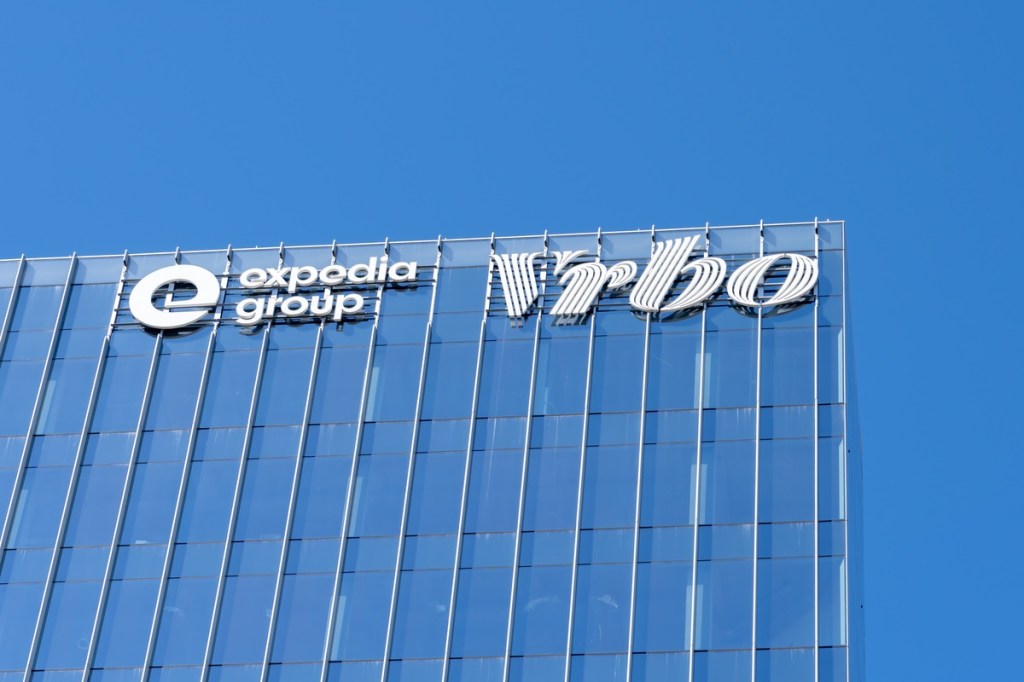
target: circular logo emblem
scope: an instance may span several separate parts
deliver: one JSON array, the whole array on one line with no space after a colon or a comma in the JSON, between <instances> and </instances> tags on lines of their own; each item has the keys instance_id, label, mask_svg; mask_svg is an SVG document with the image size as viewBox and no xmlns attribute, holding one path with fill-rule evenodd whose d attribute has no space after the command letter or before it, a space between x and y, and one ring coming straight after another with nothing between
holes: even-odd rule
<instances>
[{"instance_id":1,"label":"circular logo emblem","mask_svg":"<svg viewBox=\"0 0 1024 682\"><path fill-rule=\"evenodd\" d=\"M157 329L174 329L190 325L199 320L218 302L220 295L220 284L216 276L207 270L194 265L173 265L155 271L145 276L136 284L129 297L129 307L134 317L145 326ZM171 284L181 282L192 286L195 290L194 296L183 299L176 298L173 292L168 292L165 299L158 304L154 304L154 297L159 290Z\"/></svg>"}]
</instances>

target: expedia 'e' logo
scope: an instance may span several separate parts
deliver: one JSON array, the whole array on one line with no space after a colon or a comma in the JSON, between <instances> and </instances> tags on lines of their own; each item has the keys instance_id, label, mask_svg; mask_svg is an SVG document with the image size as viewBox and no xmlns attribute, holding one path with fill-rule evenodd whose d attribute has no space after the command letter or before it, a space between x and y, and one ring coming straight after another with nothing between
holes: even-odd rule
<instances>
[{"instance_id":1,"label":"expedia 'e' logo","mask_svg":"<svg viewBox=\"0 0 1024 682\"><path fill-rule=\"evenodd\" d=\"M187 326L198 321L218 303L220 295L220 283L214 274L198 266L178 264L159 269L145 276L136 284L129 297L129 307L134 317L148 327L159 329L174 329ZM195 289L191 297L180 298L172 289L158 307L153 298L160 289L176 283L183 283Z\"/></svg>"}]
</instances>

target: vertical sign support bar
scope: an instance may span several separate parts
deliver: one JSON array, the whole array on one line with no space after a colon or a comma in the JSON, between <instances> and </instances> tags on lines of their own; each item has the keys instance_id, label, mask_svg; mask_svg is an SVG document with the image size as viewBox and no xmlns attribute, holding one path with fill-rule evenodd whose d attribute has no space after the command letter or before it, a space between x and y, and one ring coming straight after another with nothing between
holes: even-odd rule
<instances>
[{"instance_id":1,"label":"vertical sign support bar","mask_svg":"<svg viewBox=\"0 0 1024 682\"><path fill-rule=\"evenodd\" d=\"M111 535L111 542L100 588L100 592L82 673L83 682L88 681L95 656L109 595L112 577L135 475L140 447L152 397L165 332L160 331L155 340L144 393L129 458L125 480L119 503L115 526Z\"/></svg>"},{"instance_id":2,"label":"vertical sign support bar","mask_svg":"<svg viewBox=\"0 0 1024 682\"><path fill-rule=\"evenodd\" d=\"M814 294L813 327L813 456L813 520L814 562L813 566L814 582L813 606L814 682L819 682L819 573L820 555L819 538L820 532L818 498L819 494L819 351L819 305L820 283L820 250L818 217L814 218L814 256L819 268L819 283L815 283Z\"/></svg>"},{"instance_id":3,"label":"vertical sign support bar","mask_svg":"<svg viewBox=\"0 0 1024 682\"><path fill-rule=\"evenodd\" d=\"M564 682L569 682L571 669L574 623L575 616L581 527L585 478L586 455L589 430L590 409L596 327L597 306L595 305L590 317L590 332L584 402L579 473L576 504L575 531L573 546L573 561L571 569L568 622L566 644L566 655L564 671ZM601 232L599 228L597 235L598 240L596 261L600 263L601 253Z\"/></svg>"},{"instance_id":4,"label":"vertical sign support bar","mask_svg":"<svg viewBox=\"0 0 1024 682\"><path fill-rule=\"evenodd\" d=\"M210 372L220 326L220 305L227 290L227 285L230 272L232 251L229 244L226 254L225 269L221 279L221 291L209 340L206 349L197 399L184 455L184 461L168 536L167 547L162 566L153 618L151 623L143 665L143 680L148 680L149 668L152 663L170 572L192 465Z\"/></svg>"},{"instance_id":5,"label":"vertical sign support bar","mask_svg":"<svg viewBox=\"0 0 1024 682\"><path fill-rule=\"evenodd\" d=\"M327 682L332 645L335 633L340 597L340 590L346 554L348 534L352 516L360 455L374 356L384 289L384 282L378 286L374 320L369 339L354 442L352 459L346 491L343 515L340 531L339 548L328 616L328 623L322 655L319 682ZM389 251L389 243L385 241L383 250L386 256Z\"/></svg>"},{"instance_id":6,"label":"vertical sign support bar","mask_svg":"<svg viewBox=\"0 0 1024 682\"><path fill-rule=\"evenodd\" d=\"M761 386L763 314L763 308L758 306L755 376L755 419L754 452L753 553L752 578L752 591L751 646L752 651L751 666L751 682L756 682L757 625L758 606L759 519L760 463ZM759 256L764 257L764 223L763 218L760 222L759 237Z\"/></svg>"},{"instance_id":7,"label":"vertical sign support bar","mask_svg":"<svg viewBox=\"0 0 1024 682\"><path fill-rule=\"evenodd\" d=\"M64 317L66 312L77 261L76 255L72 254L51 337L44 360L43 368L34 400L33 406L14 481L12 487L6 516L0 529L0 564L12 531L13 522L16 516L20 489L23 484L34 433L40 417L41 406L45 399L47 386L52 369L54 357ZM24 258L22 258L22 273L18 279L17 285L12 292L12 300L4 321L4 346L9 336L9 328L17 301L16 297L20 289L20 284L23 278Z\"/></svg>"},{"instance_id":8,"label":"vertical sign support bar","mask_svg":"<svg viewBox=\"0 0 1024 682\"><path fill-rule=\"evenodd\" d=\"M32 641L26 665L26 682L33 668L38 649L40 636L52 593L55 576L68 525L78 483L92 419L94 413L111 338L114 318L112 318L105 336L102 342L80 434L72 467L70 484L66 495L48 568L42 597L34 626ZM114 299L114 311L119 307L121 286L119 286ZM126 268L123 264L120 279L121 284L125 280Z\"/></svg>"},{"instance_id":9,"label":"vertical sign support bar","mask_svg":"<svg viewBox=\"0 0 1024 682\"><path fill-rule=\"evenodd\" d=\"M409 458L403 502L403 509L398 542L399 542L390 605L384 656L381 672L381 682L386 682L389 668L389 662L392 646L405 547L415 467L416 455L426 376L438 282L441 263L441 239L439 235L437 243L437 254L435 263L433 287L424 338L416 401L413 419L413 428L409 453Z\"/></svg>"},{"instance_id":10,"label":"vertical sign support bar","mask_svg":"<svg viewBox=\"0 0 1024 682\"><path fill-rule=\"evenodd\" d=\"M639 564L639 538L641 523L641 508L646 431L648 380L650 357L650 339L653 313L647 312L645 324L644 349L642 370L639 437L636 486L635 487L635 511L632 559L632 571L627 646L626 682L630 682L632 678L638 574ZM652 226L651 258L653 258L655 242L655 234Z\"/></svg>"},{"instance_id":11,"label":"vertical sign support bar","mask_svg":"<svg viewBox=\"0 0 1024 682\"><path fill-rule=\"evenodd\" d=\"M548 235L545 231L544 248L545 266L542 270L536 311L537 318L533 343L523 451L523 457L519 487L518 509L515 535L509 608L506 626L506 635L502 681L509 682L514 621L518 582L528 476L528 468L533 421L541 328L543 324L544 308L547 278ZM492 233L492 242L491 255L494 255L494 241Z\"/></svg>"},{"instance_id":12,"label":"vertical sign support bar","mask_svg":"<svg viewBox=\"0 0 1024 682\"><path fill-rule=\"evenodd\" d=\"M696 450L692 486L694 497L693 517L692 562L691 588L690 592L688 680L693 680L696 637L696 621L698 585L698 541L700 522L702 470L702 444L703 432L705 376L707 364L706 353L706 333L707 313L709 302L702 302L699 359L697 377L697 419ZM706 222L704 257L709 257L710 233L709 224Z\"/></svg>"},{"instance_id":13,"label":"vertical sign support bar","mask_svg":"<svg viewBox=\"0 0 1024 682\"><path fill-rule=\"evenodd\" d=\"M466 460L464 468L458 527L456 534L456 543L455 560L452 578L445 642L442 682L447 682L449 674L455 611L463 547L472 459L475 437L480 385L486 334L486 324L489 311L490 294L493 280L494 259L489 259L487 284L483 307L483 314L480 325L472 399L470 409L466 451Z\"/></svg>"}]
</instances>

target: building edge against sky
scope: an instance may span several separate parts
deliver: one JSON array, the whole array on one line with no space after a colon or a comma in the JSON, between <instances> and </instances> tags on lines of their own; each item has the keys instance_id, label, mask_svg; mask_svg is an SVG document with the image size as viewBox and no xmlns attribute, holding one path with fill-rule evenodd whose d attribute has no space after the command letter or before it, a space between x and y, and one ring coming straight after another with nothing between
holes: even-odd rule
<instances>
[{"instance_id":1,"label":"building edge against sky","mask_svg":"<svg viewBox=\"0 0 1024 682\"><path fill-rule=\"evenodd\" d=\"M0 261L0 519L0 679L294 680L863 680L863 643L860 449L849 330L843 222L802 223L209 251Z\"/></svg>"}]
</instances>

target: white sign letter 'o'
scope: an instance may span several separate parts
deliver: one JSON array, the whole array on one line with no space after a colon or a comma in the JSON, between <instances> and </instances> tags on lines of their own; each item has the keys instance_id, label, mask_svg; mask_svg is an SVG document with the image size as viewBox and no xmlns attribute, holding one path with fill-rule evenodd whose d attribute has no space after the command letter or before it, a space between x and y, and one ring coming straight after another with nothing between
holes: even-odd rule
<instances>
[{"instance_id":1,"label":"white sign letter 'o'","mask_svg":"<svg viewBox=\"0 0 1024 682\"><path fill-rule=\"evenodd\" d=\"M764 307L780 305L793 302L800 299L812 289L817 280L818 274L816 261L800 254L784 253L761 257L748 262L736 270L728 282L727 287L730 298L738 304L753 307ZM760 301L756 299L757 290L769 270L779 261L785 259L790 259L790 267L786 278L776 293L766 300Z\"/></svg>"},{"instance_id":2,"label":"white sign letter 'o'","mask_svg":"<svg viewBox=\"0 0 1024 682\"><path fill-rule=\"evenodd\" d=\"M203 268L193 265L175 265L160 269L145 276L136 285L132 291L129 300L129 307L134 317L147 327L158 329L173 329L186 326L200 320L219 299L220 285L216 276ZM187 311L173 311L157 309L152 300L157 290L174 282L185 282L195 287L196 292L193 297L183 300L178 300L169 295L162 308L199 308Z\"/></svg>"}]
</instances>

